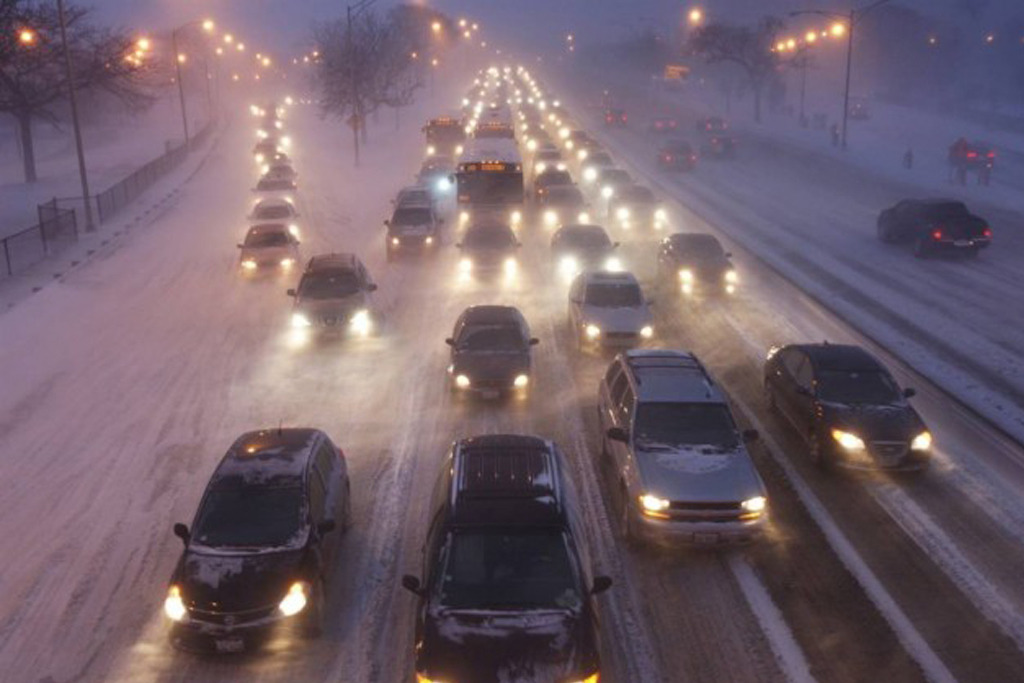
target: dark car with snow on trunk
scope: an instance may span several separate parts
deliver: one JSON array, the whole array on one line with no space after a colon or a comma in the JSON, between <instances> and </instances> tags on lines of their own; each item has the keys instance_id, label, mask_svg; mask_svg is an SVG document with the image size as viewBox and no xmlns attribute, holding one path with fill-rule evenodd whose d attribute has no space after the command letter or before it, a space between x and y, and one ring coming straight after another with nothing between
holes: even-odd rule
<instances>
[{"instance_id":1,"label":"dark car with snow on trunk","mask_svg":"<svg viewBox=\"0 0 1024 683\"><path fill-rule=\"evenodd\" d=\"M171 623L171 642L183 648L235 653L256 645L280 630L296 630L306 638L320 635L325 606L325 580L336 557L341 535L350 523L350 489L344 453L324 433L316 429L280 428L245 433L235 441L210 478L192 525L175 524L174 532L186 545L172 575L164 603L164 613Z\"/></svg>"},{"instance_id":2,"label":"dark car with snow on trunk","mask_svg":"<svg viewBox=\"0 0 1024 683\"><path fill-rule=\"evenodd\" d=\"M445 341L451 348L448 375L452 390L475 394L484 398L498 398L502 393L514 392L525 393L531 377L532 349L539 341L531 337L527 322L519 310L510 306L478 305L467 308L456 322L452 336Z\"/></svg>"},{"instance_id":3,"label":"dark car with snow on trunk","mask_svg":"<svg viewBox=\"0 0 1024 683\"><path fill-rule=\"evenodd\" d=\"M860 347L825 343L791 345L771 350L764 367L764 387L769 407L787 420L806 441L811 460L824 469L836 466L860 469L921 470L930 462L932 437L918 413L906 400L914 395L914 389L901 389L889 372L876 358Z\"/></svg>"},{"instance_id":4,"label":"dark car with snow on trunk","mask_svg":"<svg viewBox=\"0 0 1024 683\"><path fill-rule=\"evenodd\" d=\"M570 479L563 475L564 457L553 442L531 436L496 434L456 441L443 463L432 494L430 522L423 550L422 579L406 574L401 584L420 598L415 630L415 669L417 682L462 681L493 683L516 680L537 683L598 683L600 672L597 595L611 587L611 578L591 575L591 565L580 526L576 499Z\"/></svg>"},{"instance_id":5,"label":"dark car with snow on trunk","mask_svg":"<svg viewBox=\"0 0 1024 683\"><path fill-rule=\"evenodd\" d=\"M948 199L904 200L881 212L877 221L877 236L883 243L909 243L913 245L914 255L921 258L940 253L959 253L975 257L981 249L990 246L992 239L992 231L985 220L971 213L962 202Z\"/></svg>"}]
</instances>

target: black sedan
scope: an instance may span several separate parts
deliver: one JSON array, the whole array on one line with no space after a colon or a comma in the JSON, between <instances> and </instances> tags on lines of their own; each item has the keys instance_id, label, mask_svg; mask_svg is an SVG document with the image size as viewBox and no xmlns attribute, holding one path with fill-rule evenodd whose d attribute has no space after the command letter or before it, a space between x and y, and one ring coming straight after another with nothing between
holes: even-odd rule
<instances>
[{"instance_id":1,"label":"black sedan","mask_svg":"<svg viewBox=\"0 0 1024 683\"><path fill-rule=\"evenodd\" d=\"M660 147L658 154L658 161L659 167L666 170L683 171L693 170L697 162L697 154L690 143L684 140L669 140Z\"/></svg>"},{"instance_id":2,"label":"black sedan","mask_svg":"<svg viewBox=\"0 0 1024 683\"><path fill-rule=\"evenodd\" d=\"M473 225L467 229L461 241L455 245L462 253L458 268L463 276L476 275L492 275L502 271L506 278L514 278L518 271L517 251L521 245L511 227L506 224L493 224L483 223Z\"/></svg>"},{"instance_id":3,"label":"black sedan","mask_svg":"<svg viewBox=\"0 0 1024 683\"><path fill-rule=\"evenodd\" d=\"M553 236L551 242L552 257L560 272L568 279L585 270L601 270L618 271L623 268L619 259L613 255L615 249L619 246L618 242L612 242L604 228L598 225L584 224L569 224L559 229Z\"/></svg>"},{"instance_id":4,"label":"black sedan","mask_svg":"<svg viewBox=\"0 0 1024 683\"><path fill-rule=\"evenodd\" d=\"M171 623L171 639L177 646L235 653L266 638L271 632L283 628L297 629L303 636L314 637L321 633L324 608L324 578L333 574L330 568L337 553L341 533L350 523L349 481L343 452L320 430L288 428L245 433L236 440L213 473L190 529L184 524L175 524L174 531L186 545L173 573L164 603L164 613Z\"/></svg>"},{"instance_id":5,"label":"black sedan","mask_svg":"<svg viewBox=\"0 0 1024 683\"><path fill-rule=\"evenodd\" d=\"M597 595L611 587L611 578L591 575L582 546L586 538L576 526L577 514L569 478L563 475L564 457L554 443L530 436L498 434L459 440L443 462L428 512L431 522L423 549L423 579L406 574L401 583L419 598L415 634L415 679L422 683L442 681L564 683L596 683L600 678Z\"/></svg>"},{"instance_id":6,"label":"black sedan","mask_svg":"<svg viewBox=\"0 0 1024 683\"><path fill-rule=\"evenodd\" d=\"M495 398L512 391L525 392L530 381L532 361L531 347L538 343L537 338L532 338L526 320L518 309L508 306L483 305L469 307L460 316L455 325L453 335L445 341L451 347L448 374L452 390L480 395L484 398Z\"/></svg>"},{"instance_id":7,"label":"black sedan","mask_svg":"<svg viewBox=\"0 0 1024 683\"><path fill-rule=\"evenodd\" d=\"M943 199L928 200L904 200L889 208L882 211L877 220L877 236L884 243L912 243L915 256L922 258L937 253L961 253L974 257L981 249L991 245L992 231L985 220L971 213L961 201Z\"/></svg>"},{"instance_id":8,"label":"black sedan","mask_svg":"<svg viewBox=\"0 0 1024 683\"><path fill-rule=\"evenodd\" d=\"M931 452L932 438L918 412L905 400L915 395L912 389L901 390L887 369L876 359L860 347L826 343L790 345L771 351L764 367L764 386L768 405L791 423L798 433L806 439L811 459L824 470L836 466L859 469L919 470L928 466Z\"/></svg>"},{"instance_id":9,"label":"black sedan","mask_svg":"<svg viewBox=\"0 0 1024 683\"><path fill-rule=\"evenodd\" d=\"M730 259L732 255L725 251L716 237L705 233L675 233L662 240L658 250L657 271L662 284L672 290L678 291L685 295L700 293L715 294L735 294L739 283L738 275Z\"/></svg>"}]
</instances>

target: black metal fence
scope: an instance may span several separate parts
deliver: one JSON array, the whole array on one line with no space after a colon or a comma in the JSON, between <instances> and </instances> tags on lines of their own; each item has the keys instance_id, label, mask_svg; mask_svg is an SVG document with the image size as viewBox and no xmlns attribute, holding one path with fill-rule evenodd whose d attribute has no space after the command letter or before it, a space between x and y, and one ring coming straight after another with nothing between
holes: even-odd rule
<instances>
[{"instance_id":1,"label":"black metal fence","mask_svg":"<svg viewBox=\"0 0 1024 683\"><path fill-rule=\"evenodd\" d=\"M56 254L77 241L77 222L74 210L59 208L56 199L38 206L39 222L31 227L3 238L0 242L0 251L3 259L0 277L7 277L26 269L48 257Z\"/></svg>"},{"instance_id":2,"label":"black metal fence","mask_svg":"<svg viewBox=\"0 0 1024 683\"><path fill-rule=\"evenodd\" d=\"M8 277L29 267L49 256L58 253L78 240L78 225L85 225L84 200L81 196L54 199L38 206L38 223L29 228L0 239L0 250L3 261L0 265L0 277ZM215 122L210 120L199 133L191 138L188 146L182 143L172 147L108 189L89 198L94 218L101 225L138 197L160 179L183 162L191 151L202 145L212 132Z\"/></svg>"}]
</instances>

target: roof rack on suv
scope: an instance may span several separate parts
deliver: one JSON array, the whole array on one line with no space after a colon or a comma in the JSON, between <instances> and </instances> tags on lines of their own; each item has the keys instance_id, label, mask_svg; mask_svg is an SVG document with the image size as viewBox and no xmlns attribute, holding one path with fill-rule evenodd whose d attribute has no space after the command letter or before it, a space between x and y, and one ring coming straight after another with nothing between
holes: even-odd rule
<instances>
[{"instance_id":1,"label":"roof rack on suv","mask_svg":"<svg viewBox=\"0 0 1024 683\"><path fill-rule=\"evenodd\" d=\"M332 268L351 267L355 265L356 259L355 255L350 253L331 253L318 255L311 257L305 270L309 271L324 268Z\"/></svg>"}]
</instances>

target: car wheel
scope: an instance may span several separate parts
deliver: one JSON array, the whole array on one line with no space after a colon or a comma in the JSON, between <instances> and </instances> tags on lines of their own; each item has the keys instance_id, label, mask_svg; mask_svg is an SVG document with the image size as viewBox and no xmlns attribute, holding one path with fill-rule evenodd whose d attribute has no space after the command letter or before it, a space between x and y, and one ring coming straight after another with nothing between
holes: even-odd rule
<instances>
[{"instance_id":1,"label":"car wheel","mask_svg":"<svg viewBox=\"0 0 1024 683\"><path fill-rule=\"evenodd\" d=\"M913 252L914 256L921 259L928 257L930 253L930 247L928 246L926 238L922 237L918 237L915 239Z\"/></svg>"},{"instance_id":2,"label":"car wheel","mask_svg":"<svg viewBox=\"0 0 1024 683\"><path fill-rule=\"evenodd\" d=\"M811 461L821 470L826 471L831 469L831 461L824 446L821 441L820 436L816 433L812 433L808 438L808 448Z\"/></svg>"},{"instance_id":3,"label":"car wheel","mask_svg":"<svg viewBox=\"0 0 1024 683\"><path fill-rule=\"evenodd\" d=\"M318 578L313 587L313 597L306 612L302 628L302 636L308 639L312 639L319 638L323 632L324 604L324 592L322 579Z\"/></svg>"}]
</instances>

